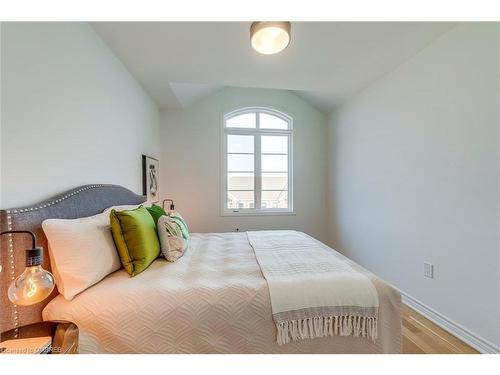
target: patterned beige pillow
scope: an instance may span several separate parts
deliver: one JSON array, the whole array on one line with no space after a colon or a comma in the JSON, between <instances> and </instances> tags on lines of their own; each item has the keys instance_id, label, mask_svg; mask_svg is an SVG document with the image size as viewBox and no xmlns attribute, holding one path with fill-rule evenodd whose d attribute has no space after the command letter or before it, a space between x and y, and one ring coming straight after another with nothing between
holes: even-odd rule
<instances>
[{"instance_id":1,"label":"patterned beige pillow","mask_svg":"<svg viewBox=\"0 0 500 375\"><path fill-rule=\"evenodd\" d=\"M168 262L173 262L182 257L188 245L188 241L183 238L181 229L178 223L177 223L168 216L161 216L158 221L157 229L161 247L161 252Z\"/></svg>"}]
</instances>

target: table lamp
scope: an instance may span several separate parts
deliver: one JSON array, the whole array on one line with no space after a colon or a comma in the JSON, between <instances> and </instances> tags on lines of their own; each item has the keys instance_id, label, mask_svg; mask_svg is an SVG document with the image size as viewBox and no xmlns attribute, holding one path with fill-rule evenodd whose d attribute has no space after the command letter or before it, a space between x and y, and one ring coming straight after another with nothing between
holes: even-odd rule
<instances>
[{"instance_id":1,"label":"table lamp","mask_svg":"<svg viewBox=\"0 0 500 375\"><path fill-rule=\"evenodd\" d=\"M171 199L164 199L162 203L164 209L165 207L165 202L171 202L170 207L170 212L173 212L175 209L174 201Z\"/></svg>"}]
</instances>

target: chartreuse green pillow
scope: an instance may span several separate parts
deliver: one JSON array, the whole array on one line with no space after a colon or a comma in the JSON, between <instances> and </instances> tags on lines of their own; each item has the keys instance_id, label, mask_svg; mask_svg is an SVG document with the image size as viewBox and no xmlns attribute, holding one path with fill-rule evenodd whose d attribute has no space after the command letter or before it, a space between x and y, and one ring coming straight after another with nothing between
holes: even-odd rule
<instances>
[{"instance_id":1,"label":"chartreuse green pillow","mask_svg":"<svg viewBox=\"0 0 500 375\"><path fill-rule=\"evenodd\" d=\"M112 210L110 214L110 220L112 233L122 264L125 269L131 276L135 276L145 270L160 254L160 248L159 241L157 236L155 223L152 217L146 208L141 206L132 210L118 211Z\"/></svg>"},{"instance_id":2,"label":"chartreuse green pillow","mask_svg":"<svg viewBox=\"0 0 500 375\"><path fill-rule=\"evenodd\" d=\"M168 215L167 214L163 208L157 205L153 204L151 207L147 207L148 212L149 212L153 219L156 226L160 217L166 215Z\"/></svg>"}]
</instances>

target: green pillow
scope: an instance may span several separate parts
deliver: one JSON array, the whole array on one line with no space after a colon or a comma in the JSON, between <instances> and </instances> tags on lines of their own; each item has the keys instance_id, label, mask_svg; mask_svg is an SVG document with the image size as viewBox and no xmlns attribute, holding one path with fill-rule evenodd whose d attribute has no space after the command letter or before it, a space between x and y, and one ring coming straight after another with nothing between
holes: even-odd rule
<instances>
[{"instance_id":1,"label":"green pillow","mask_svg":"<svg viewBox=\"0 0 500 375\"><path fill-rule=\"evenodd\" d=\"M160 217L166 215L168 215L167 214L163 208L157 205L153 204L151 207L147 207L148 212L149 212L153 219L156 226Z\"/></svg>"},{"instance_id":2,"label":"green pillow","mask_svg":"<svg viewBox=\"0 0 500 375\"><path fill-rule=\"evenodd\" d=\"M118 211L112 210L110 214L110 220L112 233L122 264L125 269L131 276L135 276L145 270L160 254L160 247L153 218L145 208L141 206L133 210Z\"/></svg>"},{"instance_id":3,"label":"green pillow","mask_svg":"<svg viewBox=\"0 0 500 375\"><path fill-rule=\"evenodd\" d=\"M190 236L189 229L186 222L180 214L176 211L169 213L170 218L180 227L180 228L184 239L189 240Z\"/></svg>"}]
</instances>

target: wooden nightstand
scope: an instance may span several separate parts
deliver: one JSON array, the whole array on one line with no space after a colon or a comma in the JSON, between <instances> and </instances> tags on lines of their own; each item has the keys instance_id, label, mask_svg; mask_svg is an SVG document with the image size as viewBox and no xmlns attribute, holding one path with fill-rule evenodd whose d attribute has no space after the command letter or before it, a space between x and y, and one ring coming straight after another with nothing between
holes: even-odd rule
<instances>
[{"instance_id":1,"label":"wooden nightstand","mask_svg":"<svg viewBox=\"0 0 500 375\"><path fill-rule=\"evenodd\" d=\"M60 322L46 321L18 328L18 337L15 339L15 330L8 331L1 334L0 339L0 348L6 347L1 354L35 354L78 354L78 341L79 335L77 325L67 322Z\"/></svg>"}]
</instances>

